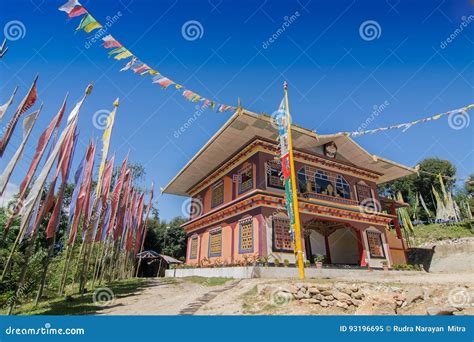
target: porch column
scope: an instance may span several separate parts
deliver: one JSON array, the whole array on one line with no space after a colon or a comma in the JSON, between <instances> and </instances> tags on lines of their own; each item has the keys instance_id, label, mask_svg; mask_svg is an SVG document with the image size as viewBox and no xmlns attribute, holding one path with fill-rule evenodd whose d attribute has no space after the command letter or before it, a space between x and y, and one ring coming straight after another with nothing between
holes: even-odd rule
<instances>
[{"instance_id":1,"label":"porch column","mask_svg":"<svg viewBox=\"0 0 474 342\"><path fill-rule=\"evenodd\" d=\"M324 234L325 243L326 253L327 263L332 263L331 258L329 243L329 235L331 234L326 234L325 236Z\"/></svg>"},{"instance_id":2,"label":"porch column","mask_svg":"<svg viewBox=\"0 0 474 342\"><path fill-rule=\"evenodd\" d=\"M363 231L358 229L357 228L358 235L357 233L358 241L359 254L360 262L360 266L364 267L367 266L366 259L366 251L364 247L363 238L362 233L363 235Z\"/></svg>"},{"instance_id":3,"label":"porch column","mask_svg":"<svg viewBox=\"0 0 474 342\"><path fill-rule=\"evenodd\" d=\"M397 235L397 236L401 241L403 250L406 251L406 249L404 239L401 230L394 202L391 205L391 214L395 216L394 220L394 224Z\"/></svg>"}]
</instances>

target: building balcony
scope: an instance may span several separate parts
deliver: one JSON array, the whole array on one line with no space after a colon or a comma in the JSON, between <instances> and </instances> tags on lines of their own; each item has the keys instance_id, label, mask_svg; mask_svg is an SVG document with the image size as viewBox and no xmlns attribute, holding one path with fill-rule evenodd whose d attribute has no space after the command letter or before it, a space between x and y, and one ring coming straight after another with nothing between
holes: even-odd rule
<instances>
[{"instance_id":1,"label":"building balcony","mask_svg":"<svg viewBox=\"0 0 474 342\"><path fill-rule=\"evenodd\" d=\"M358 206L360 202L350 199L348 199L340 197L335 197L314 192L310 191L311 192L305 192L300 195L304 198L311 199L316 199L321 200L338 203L348 205Z\"/></svg>"}]
</instances>

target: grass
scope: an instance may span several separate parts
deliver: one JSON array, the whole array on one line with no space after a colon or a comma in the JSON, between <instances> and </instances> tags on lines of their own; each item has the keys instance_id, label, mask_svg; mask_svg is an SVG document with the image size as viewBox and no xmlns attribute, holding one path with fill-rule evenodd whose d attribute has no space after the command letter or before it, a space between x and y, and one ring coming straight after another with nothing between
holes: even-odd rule
<instances>
[{"instance_id":1,"label":"grass","mask_svg":"<svg viewBox=\"0 0 474 342\"><path fill-rule=\"evenodd\" d=\"M14 309L13 314L18 315L91 315L99 312L104 309L114 305L113 302L103 306L95 303L93 299L93 292L89 292L81 296L77 294L71 296L54 298L42 301L35 308L33 302L26 303ZM115 282L105 285L101 288L107 288L111 290L115 299L129 296L141 290L149 285L149 280L141 278L135 278ZM0 312L3 315L7 314L7 309L3 308Z\"/></svg>"},{"instance_id":2,"label":"grass","mask_svg":"<svg viewBox=\"0 0 474 342\"><path fill-rule=\"evenodd\" d=\"M456 238L469 237L474 237L474 230L470 223L458 223L456 224L438 224L418 225L414 227L414 246L419 246L423 244L443 240Z\"/></svg>"},{"instance_id":3,"label":"grass","mask_svg":"<svg viewBox=\"0 0 474 342\"><path fill-rule=\"evenodd\" d=\"M196 276L192 276L190 277L186 277L182 279L205 286L216 286L223 285L228 282L232 278L216 277L211 278Z\"/></svg>"}]
</instances>

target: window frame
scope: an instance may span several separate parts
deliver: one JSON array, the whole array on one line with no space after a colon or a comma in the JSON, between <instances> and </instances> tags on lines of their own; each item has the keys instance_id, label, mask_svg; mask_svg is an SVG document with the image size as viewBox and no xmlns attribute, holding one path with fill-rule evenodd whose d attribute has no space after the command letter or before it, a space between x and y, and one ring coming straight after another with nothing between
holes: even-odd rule
<instances>
[{"instance_id":1,"label":"window frame","mask_svg":"<svg viewBox=\"0 0 474 342\"><path fill-rule=\"evenodd\" d=\"M195 236L191 236L190 239L191 240L190 243L189 258L190 260L194 260L197 259L198 255L199 243L199 238L196 234ZM193 246L193 242L195 241L196 243L196 252L194 256L194 258L192 252Z\"/></svg>"},{"instance_id":2,"label":"window frame","mask_svg":"<svg viewBox=\"0 0 474 342\"><path fill-rule=\"evenodd\" d=\"M212 228L209 232L208 245L208 253L207 253L209 258L214 257L221 257L222 255L222 229L221 227L217 227L213 229ZM220 248L219 253L211 253L211 235L220 235Z\"/></svg>"},{"instance_id":3,"label":"window frame","mask_svg":"<svg viewBox=\"0 0 474 342\"><path fill-rule=\"evenodd\" d=\"M218 181L211 186L211 209L215 208L223 204L224 202L224 196L225 192L224 183L223 179L222 179ZM214 203L214 192L215 190L222 185L222 198L220 202L221 203Z\"/></svg>"},{"instance_id":4,"label":"window frame","mask_svg":"<svg viewBox=\"0 0 474 342\"><path fill-rule=\"evenodd\" d=\"M254 232L253 217L247 217L240 220L239 221L239 254L252 253L253 253L254 249ZM243 224L248 223L246 222L250 222L251 228L251 247L248 249L243 249L242 246L242 236Z\"/></svg>"},{"instance_id":5,"label":"window frame","mask_svg":"<svg viewBox=\"0 0 474 342\"><path fill-rule=\"evenodd\" d=\"M238 171L238 180L237 191L238 195L244 194L245 193L253 189L254 185L254 179L253 164L249 164L244 166ZM242 189L242 174L249 171L250 171L251 175L251 186L248 188Z\"/></svg>"},{"instance_id":6,"label":"window frame","mask_svg":"<svg viewBox=\"0 0 474 342\"><path fill-rule=\"evenodd\" d=\"M265 162L266 185L267 188L270 188L280 190L285 190L284 180L281 180L281 185L274 185L270 184L270 181L271 177L275 177L270 174L272 170L278 172L279 175L282 171L281 166L281 161L280 163L280 167L279 171L278 168L271 164L276 164L277 162L273 160L269 160ZM277 177L282 178L277 175Z\"/></svg>"},{"instance_id":7,"label":"window frame","mask_svg":"<svg viewBox=\"0 0 474 342\"><path fill-rule=\"evenodd\" d=\"M382 233L370 230L366 230L366 234L368 249L369 254L371 259L386 259L385 250L383 242ZM371 245L370 241L369 234L373 236L376 235L377 235L380 245L381 251L381 255L374 255L372 254Z\"/></svg>"},{"instance_id":8,"label":"window frame","mask_svg":"<svg viewBox=\"0 0 474 342\"><path fill-rule=\"evenodd\" d=\"M293 248L287 249L281 248L277 248L276 245L276 241L275 220L279 220L283 221L284 220L288 222L288 228L291 228L291 223L289 218L288 217L276 216L272 216L272 251L274 252L289 253L294 253L294 242L292 241ZM291 235L289 231L288 230L288 235L289 233L291 238Z\"/></svg>"}]
</instances>

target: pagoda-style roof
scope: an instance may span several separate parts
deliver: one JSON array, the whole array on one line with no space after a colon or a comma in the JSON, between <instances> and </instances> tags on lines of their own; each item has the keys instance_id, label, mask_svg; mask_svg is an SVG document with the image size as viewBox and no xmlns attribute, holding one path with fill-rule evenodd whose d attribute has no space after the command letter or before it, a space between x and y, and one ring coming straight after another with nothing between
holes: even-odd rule
<instances>
[{"instance_id":1,"label":"pagoda-style roof","mask_svg":"<svg viewBox=\"0 0 474 342\"><path fill-rule=\"evenodd\" d=\"M189 190L242 148L256 137L259 137L277 142L278 136L277 130L272 123L272 118L265 114L256 114L240 108L178 173L162 191L165 193L185 196L189 196ZM292 124L292 130L293 146L295 150L319 151L320 147L330 142L334 142L337 146L337 154L347 163L365 170L370 170L381 175L377 180L378 184L394 180L415 173L414 169L369 153L344 133L325 135L320 135L310 130Z\"/></svg>"}]
</instances>

